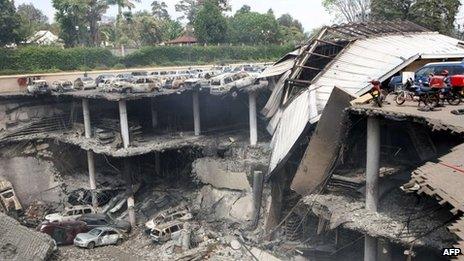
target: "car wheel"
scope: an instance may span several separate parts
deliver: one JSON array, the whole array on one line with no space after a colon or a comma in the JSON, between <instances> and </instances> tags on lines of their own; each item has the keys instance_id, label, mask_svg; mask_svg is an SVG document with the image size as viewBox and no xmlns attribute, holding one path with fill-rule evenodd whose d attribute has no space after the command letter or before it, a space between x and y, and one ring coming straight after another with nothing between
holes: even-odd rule
<instances>
[{"instance_id":1,"label":"car wheel","mask_svg":"<svg viewBox=\"0 0 464 261\"><path fill-rule=\"evenodd\" d=\"M87 248L89 249L93 249L95 246L95 242L90 242L89 244L88 242Z\"/></svg>"},{"instance_id":2,"label":"car wheel","mask_svg":"<svg viewBox=\"0 0 464 261\"><path fill-rule=\"evenodd\" d=\"M118 246L122 244L123 240L120 238L116 241L116 245L118 245Z\"/></svg>"}]
</instances>

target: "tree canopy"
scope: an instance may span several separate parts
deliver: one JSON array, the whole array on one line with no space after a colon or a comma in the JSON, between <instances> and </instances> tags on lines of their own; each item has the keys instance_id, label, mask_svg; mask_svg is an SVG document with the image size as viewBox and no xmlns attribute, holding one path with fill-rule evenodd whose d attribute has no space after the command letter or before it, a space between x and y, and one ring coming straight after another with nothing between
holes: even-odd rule
<instances>
[{"instance_id":1,"label":"tree canopy","mask_svg":"<svg viewBox=\"0 0 464 261\"><path fill-rule=\"evenodd\" d=\"M223 15L216 1L212 0L206 0L201 9L196 16L194 22L194 26L195 34L197 38L200 43L212 43L212 44L225 42L227 33L227 20Z\"/></svg>"},{"instance_id":2,"label":"tree canopy","mask_svg":"<svg viewBox=\"0 0 464 261\"><path fill-rule=\"evenodd\" d=\"M15 7L12 1L6 0L0 0L0 45L2 46L7 44L18 43L23 39L20 33L20 18L16 11Z\"/></svg>"}]
</instances>

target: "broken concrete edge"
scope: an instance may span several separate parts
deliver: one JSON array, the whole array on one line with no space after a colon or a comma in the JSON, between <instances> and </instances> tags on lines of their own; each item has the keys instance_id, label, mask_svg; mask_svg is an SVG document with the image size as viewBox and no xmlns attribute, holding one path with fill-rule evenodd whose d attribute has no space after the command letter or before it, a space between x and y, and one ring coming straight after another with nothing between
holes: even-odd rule
<instances>
[{"instance_id":1,"label":"broken concrete edge","mask_svg":"<svg viewBox=\"0 0 464 261\"><path fill-rule=\"evenodd\" d=\"M0 260L47 260L51 255L55 249L56 245L52 238L46 234L35 231L23 226L16 220L0 212Z\"/></svg>"},{"instance_id":2,"label":"broken concrete edge","mask_svg":"<svg viewBox=\"0 0 464 261\"><path fill-rule=\"evenodd\" d=\"M460 134L464 133L464 128L457 126L446 124L438 120L435 120L417 115L414 115L406 113L389 112L379 109L374 108L358 107L350 107L345 110L351 113L360 115L369 116L381 116L387 119L398 121L407 121L414 122L427 125L431 127L435 131L445 130Z\"/></svg>"},{"instance_id":3,"label":"broken concrete edge","mask_svg":"<svg viewBox=\"0 0 464 261\"><path fill-rule=\"evenodd\" d=\"M394 228L400 227L404 228L404 222L400 220L396 220L391 217L381 213L370 211L365 209L365 202L357 200L353 201L344 196L340 196L328 194L324 195L318 194L311 194L303 198L303 201L314 215L329 221L329 229L332 230L340 226L346 229L371 236L377 238L386 240L403 246L408 248L412 245L415 247L427 247L437 250L441 250L448 245L442 240L436 240L428 238L402 237L396 234ZM377 228L388 225L390 229L386 230L382 230ZM335 200L339 203L335 207L333 201ZM366 221L364 224L363 219Z\"/></svg>"},{"instance_id":4,"label":"broken concrete edge","mask_svg":"<svg viewBox=\"0 0 464 261\"><path fill-rule=\"evenodd\" d=\"M101 145L94 139L90 140L83 137L77 137L72 134L64 134L60 131L55 133L39 134L28 135L15 138L8 138L0 141L0 143L8 143L39 140L51 140L51 142L57 141L68 144L77 146L84 150L90 150L96 153L118 158L129 157L147 154L153 152L163 152L167 150L179 149L187 147L197 147L201 148L212 147L224 147L239 146L246 143L246 134L240 135L239 134L233 135L196 136L176 137L179 139L173 138L163 143L159 142L155 139L145 144L139 144L139 146L132 146L126 149L122 148L115 148L109 145ZM235 142L231 142L229 137L234 136Z\"/></svg>"}]
</instances>

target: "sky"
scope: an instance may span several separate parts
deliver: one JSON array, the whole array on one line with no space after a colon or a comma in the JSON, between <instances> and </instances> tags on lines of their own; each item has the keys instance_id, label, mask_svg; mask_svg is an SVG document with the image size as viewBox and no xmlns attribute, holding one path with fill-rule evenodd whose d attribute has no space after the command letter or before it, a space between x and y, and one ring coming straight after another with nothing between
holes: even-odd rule
<instances>
[{"instance_id":1,"label":"sky","mask_svg":"<svg viewBox=\"0 0 464 261\"><path fill-rule=\"evenodd\" d=\"M232 13L233 13L245 4L251 7L252 11L265 12L271 7L277 17L283 14L288 13L301 22L305 29L305 31L310 31L323 25L329 25L333 23L332 18L325 10L322 5L320 0L247 0L229 0L232 7ZM50 21L53 21L54 14L55 10L52 6L51 0L15 0L16 5L24 3L31 3L49 17ZM175 12L175 4L180 0L163 0L168 6L168 11L172 17L177 18L180 14ZM135 3L136 5L135 11L144 10L151 10L151 4L154 0L141 0L141 3ZM117 12L117 8L113 6L108 10L107 15L111 16L115 16Z\"/></svg>"}]
</instances>

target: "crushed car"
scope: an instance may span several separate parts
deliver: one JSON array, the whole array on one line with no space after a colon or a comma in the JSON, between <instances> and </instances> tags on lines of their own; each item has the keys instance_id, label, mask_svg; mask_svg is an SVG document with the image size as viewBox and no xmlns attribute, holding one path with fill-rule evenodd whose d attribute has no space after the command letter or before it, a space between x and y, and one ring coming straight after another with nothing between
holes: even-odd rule
<instances>
[{"instance_id":1,"label":"crushed car","mask_svg":"<svg viewBox=\"0 0 464 261\"><path fill-rule=\"evenodd\" d=\"M95 228L86 233L80 233L75 237L73 242L75 246L81 247L83 248L92 249L96 246L116 245L120 245L123 241L124 237L118 230L111 227L98 227L100 228Z\"/></svg>"},{"instance_id":2,"label":"crushed car","mask_svg":"<svg viewBox=\"0 0 464 261\"><path fill-rule=\"evenodd\" d=\"M47 234L54 239L57 245L68 245L73 244L75 237L80 233L84 233L90 231L86 223L81 221L65 221L61 222L55 221L57 222L44 222L37 227L37 231Z\"/></svg>"},{"instance_id":3,"label":"crushed car","mask_svg":"<svg viewBox=\"0 0 464 261\"><path fill-rule=\"evenodd\" d=\"M26 88L26 92L32 94L49 94L51 91L47 81L43 80L34 80L29 84L28 84Z\"/></svg>"},{"instance_id":4,"label":"crushed car","mask_svg":"<svg viewBox=\"0 0 464 261\"><path fill-rule=\"evenodd\" d=\"M72 82L68 80L60 80L52 82L51 86L51 90L57 92L67 92L72 91L74 90L74 86Z\"/></svg>"},{"instance_id":5,"label":"crushed car","mask_svg":"<svg viewBox=\"0 0 464 261\"><path fill-rule=\"evenodd\" d=\"M108 80L110 79L114 79L116 77L112 74L104 74L97 76L97 78L95 79L95 83L97 87L99 87Z\"/></svg>"},{"instance_id":6,"label":"crushed car","mask_svg":"<svg viewBox=\"0 0 464 261\"><path fill-rule=\"evenodd\" d=\"M92 206L88 205L77 205L79 206L74 206L65 208L63 212L49 214L45 216L45 220L51 222L60 221L58 222L64 221L68 221L75 220L81 216L85 214L95 213L96 212L94 208Z\"/></svg>"},{"instance_id":7,"label":"crushed car","mask_svg":"<svg viewBox=\"0 0 464 261\"><path fill-rule=\"evenodd\" d=\"M130 93L147 93L160 90L160 83L153 78L145 77L138 77L131 80L117 79L110 82L105 82L100 90L107 92Z\"/></svg>"},{"instance_id":8,"label":"crushed car","mask_svg":"<svg viewBox=\"0 0 464 261\"><path fill-rule=\"evenodd\" d=\"M187 221L192 220L193 216L188 207L187 207L183 205L176 207L165 210L155 215L156 216L145 223L146 231L147 233L151 232L151 230L155 229L158 224L169 222L176 221Z\"/></svg>"},{"instance_id":9,"label":"crushed car","mask_svg":"<svg viewBox=\"0 0 464 261\"><path fill-rule=\"evenodd\" d=\"M124 220L117 220L106 214L96 213L92 214L85 214L80 217L76 220L85 222L90 229L95 228L101 227L103 226L112 227L121 231L125 233L129 233L131 230L131 226L129 222Z\"/></svg>"},{"instance_id":10,"label":"crushed car","mask_svg":"<svg viewBox=\"0 0 464 261\"><path fill-rule=\"evenodd\" d=\"M8 181L3 179L0 179L0 211L1 211L8 214L16 214L22 210L22 206L20 202L17 197L11 182Z\"/></svg>"}]
</instances>

